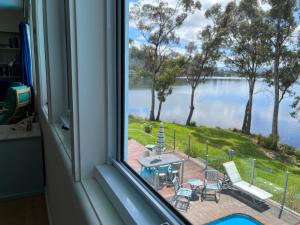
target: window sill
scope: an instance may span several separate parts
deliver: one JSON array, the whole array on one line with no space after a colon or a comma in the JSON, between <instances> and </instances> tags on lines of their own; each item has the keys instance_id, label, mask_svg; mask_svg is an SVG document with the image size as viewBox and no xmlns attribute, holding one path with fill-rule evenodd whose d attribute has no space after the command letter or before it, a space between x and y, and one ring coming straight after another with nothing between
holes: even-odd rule
<instances>
[{"instance_id":1,"label":"window sill","mask_svg":"<svg viewBox=\"0 0 300 225\"><path fill-rule=\"evenodd\" d=\"M174 224L183 224L178 221L174 215L167 210L165 206L158 201L151 197L148 190L133 184L134 177L131 177L132 179L126 179L129 178L120 171L121 166L118 168L118 162L114 162L114 166L110 165L101 165L96 167L95 171L95 175L96 179L103 189L106 194L118 212L123 221L126 221L126 224L141 224L145 225Z\"/></svg>"},{"instance_id":2,"label":"window sill","mask_svg":"<svg viewBox=\"0 0 300 225\"><path fill-rule=\"evenodd\" d=\"M49 117L48 114L49 116L48 111L48 106L45 104L44 106L43 104L41 108L45 118L46 118L47 122Z\"/></svg>"},{"instance_id":3,"label":"window sill","mask_svg":"<svg viewBox=\"0 0 300 225\"><path fill-rule=\"evenodd\" d=\"M54 124L55 129L58 136L60 140L63 145L66 152L70 159L71 159L71 134L70 130L66 130L62 129L62 125L60 124Z\"/></svg>"},{"instance_id":4,"label":"window sill","mask_svg":"<svg viewBox=\"0 0 300 225\"><path fill-rule=\"evenodd\" d=\"M120 217L112 204L107 197L105 193L101 187L97 182L97 181L93 179L89 179L87 180L83 180L82 183L83 186L91 204L101 224L110 224L123 225L125 224Z\"/></svg>"}]
</instances>

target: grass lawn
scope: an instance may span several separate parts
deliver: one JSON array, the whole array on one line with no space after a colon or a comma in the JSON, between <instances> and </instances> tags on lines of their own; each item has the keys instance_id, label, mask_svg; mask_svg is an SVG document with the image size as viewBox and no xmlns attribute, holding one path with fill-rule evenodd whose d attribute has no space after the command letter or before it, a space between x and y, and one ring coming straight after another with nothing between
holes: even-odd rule
<instances>
[{"instance_id":1,"label":"grass lawn","mask_svg":"<svg viewBox=\"0 0 300 225\"><path fill-rule=\"evenodd\" d=\"M205 158L205 152L206 140L209 144L209 165L223 172L222 163L228 161L227 149L234 149L234 160L244 180L249 182L251 178L251 165L252 159L256 159L256 172L255 185L256 185L270 192L274 195L273 200L280 202L282 197L282 190L285 180L285 170L291 172L289 179L289 185L287 197L287 206L300 213L300 169L296 167L290 166L283 163L278 160L269 158L265 153L250 137L243 134L226 129L218 128L209 128L204 126L192 127L185 126L173 123L168 123L164 122L166 145L167 150L173 150L174 146L174 130L176 130L176 151L189 152L189 154L195 158ZM129 130L129 139L134 139L143 145L156 143L158 128L159 130L159 122L152 122L136 117L130 116L128 128ZM152 134L144 133L144 122L150 123L153 127ZM190 137L191 148L189 151L189 138Z\"/></svg>"}]
</instances>

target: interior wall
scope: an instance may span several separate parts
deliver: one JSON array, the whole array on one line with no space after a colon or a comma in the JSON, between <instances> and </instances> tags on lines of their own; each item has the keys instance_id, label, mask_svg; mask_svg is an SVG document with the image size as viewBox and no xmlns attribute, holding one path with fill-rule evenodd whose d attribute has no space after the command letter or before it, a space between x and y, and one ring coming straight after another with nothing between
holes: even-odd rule
<instances>
[{"instance_id":1,"label":"interior wall","mask_svg":"<svg viewBox=\"0 0 300 225\"><path fill-rule=\"evenodd\" d=\"M96 217L82 186L80 182L74 182L71 173L71 161L68 157L60 140L55 132L55 128L51 127L43 117L41 121L44 139L45 162L46 184L46 188L47 204L49 216L52 225L83 225L87 224L92 225L99 223Z\"/></svg>"}]
</instances>

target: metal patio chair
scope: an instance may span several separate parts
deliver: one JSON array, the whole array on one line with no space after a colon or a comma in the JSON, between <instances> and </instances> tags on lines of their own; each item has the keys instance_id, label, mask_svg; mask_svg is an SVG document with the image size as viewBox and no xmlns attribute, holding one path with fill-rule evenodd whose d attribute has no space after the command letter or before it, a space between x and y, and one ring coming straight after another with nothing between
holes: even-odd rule
<instances>
[{"instance_id":1,"label":"metal patio chair","mask_svg":"<svg viewBox=\"0 0 300 225\"><path fill-rule=\"evenodd\" d=\"M216 170L206 170L205 173L205 177L204 186L201 197L201 200L207 199L208 196L212 196L217 203L220 199L221 190L222 186L222 182L220 178L219 177L219 172Z\"/></svg>"},{"instance_id":2,"label":"metal patio chair","mask_svg":"<svg viewBox=\"0 0 300 225\"><path fill-rule=\"evenodd\" d=\"M175 194L172 200L173 200L173 204L175 208L187 211L188 207L189 208L191 196L192 196L192 190L188 188L186 188L179 184L178 177L175 176L172 182L174 186L175 192ZM179 202L183 203L182 200L183 199L187 200L186 204L180 204L182 205L186 205L185 209L177 207Z\"/></svg>"}]
</instances>

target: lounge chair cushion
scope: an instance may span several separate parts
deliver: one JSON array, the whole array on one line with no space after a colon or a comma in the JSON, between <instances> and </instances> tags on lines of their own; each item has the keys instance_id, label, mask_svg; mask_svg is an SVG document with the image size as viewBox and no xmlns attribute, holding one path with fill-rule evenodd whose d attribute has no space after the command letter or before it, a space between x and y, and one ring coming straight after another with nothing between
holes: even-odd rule
<instances>
[{"instance_id":1,"label":"lounge chair cushion","mask_svg":"<svg viewBox=\"0 0 300 225\"><path fill-rule=\"evenodd\" d=\"M207 183L205 187L206 189L211 190L219 190L220 189L218 183Z\"/></svg>"},{"instance_id":2,"label":"lounge chair cushion","mask_svg":"<svg viewBox=\"0 0 300 225\"><path fill-rule=\"evenodd\" d=\"M224 167L229 178L231 182L233 187L237 188L261 200L265 200L272 197L272 194L269 193L261 189L242 180L234 162L232 161L231 161L223 164Z\"/></svg>"},{"instance_id":3,"label":"lounge chair cushion","mask_svg":"<svg viewBox=\"0 0 300 225\"><path fill-rule=\"evenodd\" d=\"M234 183L233 186L248 193L249 194L258 198L262 200L264 200L268 199L272 197L272 194L269 193L259 188L244 181L239 181L241 182Z\"/></svg>"},{"instance_id":4,"label":"lounge chair cushion","mask_svg":"<svg viewBox=\"0 0 300 225\"><path fill-rule=\"evenodd\" d=\"M236 167L234 162L233 161L229 161L231 162L224 163L224 166L228 176L231 182L234 183L242 181L242 179Z\"/></svg>"}]
</instances>

